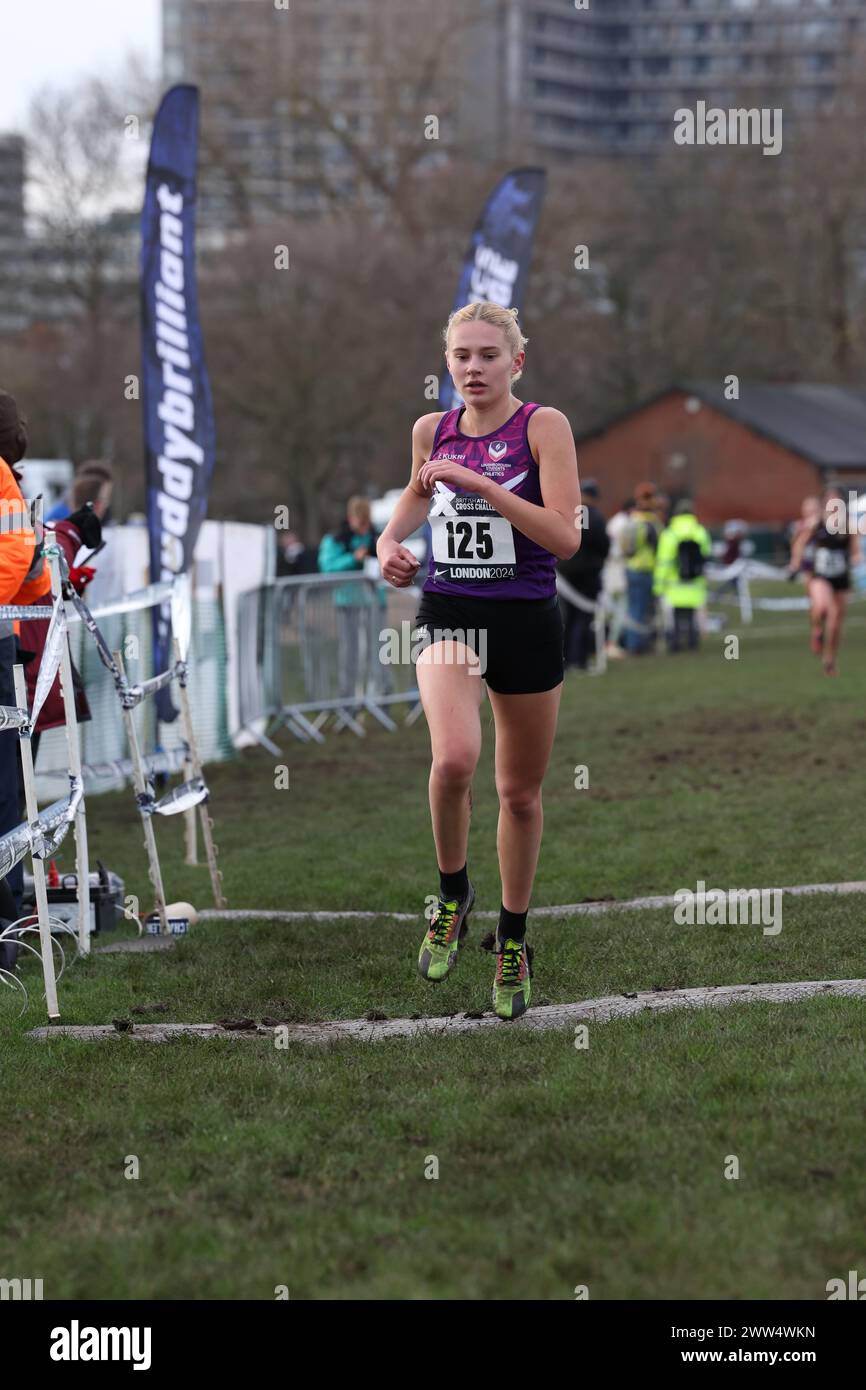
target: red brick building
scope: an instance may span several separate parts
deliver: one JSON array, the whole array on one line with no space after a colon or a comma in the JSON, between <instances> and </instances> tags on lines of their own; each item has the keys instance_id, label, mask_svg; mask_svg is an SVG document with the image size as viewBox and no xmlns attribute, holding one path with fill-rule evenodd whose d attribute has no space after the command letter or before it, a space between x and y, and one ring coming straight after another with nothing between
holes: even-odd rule
<instances>
[{"instance_id":1,"label":"red brick building","mask_svg":"<svg viewBox=\"0 0 866 1390\"><path fill-rule=\"evenodd\" d=\"M699 520L712 527L736 517L758 526L782 525L799 514L802 499L831 483L863 490L866 485L866 391L825 385L740 383L740 400L725 400L724 387L704 382L680 382L576 441L580 475L598 479L604 512L611 514L642 480L650 480L674 500L685 495L694 500Z\"/></svg>"}]
</instances>

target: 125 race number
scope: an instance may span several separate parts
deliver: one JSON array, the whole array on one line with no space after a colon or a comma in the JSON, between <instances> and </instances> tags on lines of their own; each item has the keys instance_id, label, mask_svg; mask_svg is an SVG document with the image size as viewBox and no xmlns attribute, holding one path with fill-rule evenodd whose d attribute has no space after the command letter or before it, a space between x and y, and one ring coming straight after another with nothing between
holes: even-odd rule
<instances>
[{"instance_id":1,"label":"125 race number","mask_svg":"<svg viewBox=\"0 0 866 1390\"><path fill-rule=\"evenodd\" d=\"M434 560L438 563L453 563L466 562L502 565L515 563L514 535L511 524L503 517L462 517L452 518L438 517L431 520Z\"/></svg>"}]
</instances>

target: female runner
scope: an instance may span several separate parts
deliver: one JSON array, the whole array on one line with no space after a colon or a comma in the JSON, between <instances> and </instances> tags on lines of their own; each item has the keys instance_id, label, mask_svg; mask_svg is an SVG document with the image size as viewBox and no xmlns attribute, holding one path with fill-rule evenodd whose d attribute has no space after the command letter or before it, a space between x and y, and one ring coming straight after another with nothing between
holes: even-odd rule
<instances>
[{"instance_id":1,"label":"female runner","mask_svg":"<svg viewBox=\"0 0 866 1390\"><path fill-rule=\"evenodd\" d=\"M515 1019L529 1007L531 986L525 928L543 828L542 785L554 739L563 678L563 628L556 591L555 564L578 550L580 493L573 435L566 416L555 408L520 402L511 394L526 361L516 310L474 301L451 314L444 335L447 367L465 404L450 411L425 414L414 423L412 477L376 547L384 578L399 589L413 583L418 563L401 542L429 517L433 542L414 635L425 640L416 660L418 685L431 736L430 810L440 878L439 902L419 952L418 971L429 981L441 981L454 966L476 893L466 870L472 780L481 749L480 704L487 692L495 723L495 777L500 806L497 835L501 890L493 1000L499 1018Z\"/></svg>"},{"instance_id":2,"label":"female runner","mask_svg":"<svg viewBox=\"0 0 866 1390\"><path fill-rule=\"evenodd\" d=\"M836 660L851 583L851 568L860 561L858 533L849 528L847 511L839 489L831 487L823 495L823 507L805 543L804 550L812 555L812 578L808 585L812 620L812 650L823 657L823 668L826 676L838 675Z\"/></svg>"}]
</instances>

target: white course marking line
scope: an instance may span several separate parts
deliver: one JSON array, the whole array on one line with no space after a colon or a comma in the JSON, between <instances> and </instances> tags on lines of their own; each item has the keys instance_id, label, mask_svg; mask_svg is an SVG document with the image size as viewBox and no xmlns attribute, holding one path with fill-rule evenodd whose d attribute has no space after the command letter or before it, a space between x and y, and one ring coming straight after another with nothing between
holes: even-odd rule
<instances>
[{"instance_id":1,"label":"white course marking line","mask_svg":"<svg viewBox=\"0 0 866 1390\"><path fill-rule=\"evenodd\" d=\"M282 921L335 921L342 920L364 922L378 921L384 918L396 922L417 922L421 914L362 911L324 911L318 910L300 911L256 909L242 910L227 910L205 909L198 913L198 921L238 922L248 919L268 919ZM530 908L530 918L578 915L594 915L602 912L653 909L676 905L676 895L656 895L623 900L603 900L546 907ZM811 884L778 888L767 887L767 891L778 891L792 896L866 893L866 880L838 883ZM500 914L495 910L472 911L472 920L498 920Z\"/></svg>"},{"instance_id":2,"label":"white course marking line","mask_svg":"<svg viewBox=\"0 0 866 1390\"><path fill-rule=\"evenodd\" d=\"M69 1037L85 1041L103 1041L127 1036L136 1041L164 1042L182 1036L236 1040L272 1039L298 1042L316 1044L346 1039L373 1042L388 1038L454 1034L494 1027L544 1030L571 1027L576 1023L601 1023L647 1011L665 1012L677 1009L717 1008L739 1003L758 1002L786 1003L817 996L866 997L866 980L837 980L722 986L608 996L576 1003L532 1008L513 1024L504 1023L489 1011L479 1018L469 1018L465 1014L423 1019L400 1018L375 1022L367 1020L339 1020L316 1024L291 1023L245 1030L229 1030L217 1024L134 1024L129 1030L119 1031L113 1027L60 1025L36 1028L25 1036L37 1040Z\"/></svg>"},{"instance_id":3,"label":"white course marking line","mask_svg":"<svg viewBox=\"0 0 866 1390\"><path fill-rule=\"evenodd\" d=\"M172 949L176 946L177 937L150 934L140 937L128 938L111 941L93 948L93 954L118 953L146 953Z\"/></svg>"}]
</instances>

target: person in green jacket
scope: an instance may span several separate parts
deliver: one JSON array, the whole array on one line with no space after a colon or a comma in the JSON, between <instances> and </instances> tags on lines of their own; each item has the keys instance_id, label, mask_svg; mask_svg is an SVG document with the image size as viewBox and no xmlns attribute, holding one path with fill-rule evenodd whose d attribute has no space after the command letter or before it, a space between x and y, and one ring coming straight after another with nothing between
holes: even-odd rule
<instances>
[{"instance_id":1,"label":"person in green jacket","mask_svg":"<svg viewBox=\"0 0 866 1390\"><path fill-rule=\"evenodd\" d=\"M340 696L363 695L358 683L362 624L369 649L367 656L368 675L374 687L381 687L384 694L391 689L390 672L379 663L376 634L386 602L385 585L379 582L374 589L376 605L375 617L370 611L372 601L370 584L353 583L333 586L333 603L337 621L338 683ZM377 531L372 527L369 500L360 494L348 499L345 519L337 530L324 536L317 551L319 572L363 573L366 559L376 557Z\"/></svg>"},{"instance_id":2,"label":"person in green jacket","mask_svg":"<svg viewBox=\"0 0 866 1390\"><path fill-rule=\"evenodd\" d=\"M371 523L369 500L359 494L348 500L345 520L336 530L324 536L318 549L318 567L320 572L363 572L365 559L375 556L378 536ZM369 606L370 598L366 585L335 585L333 600L336 608ZM384 607L384 593L380 604Z\"/></svg>"},{"instance_id":3,"label":"person in green jacket","mask_svg":"<svg viewBox=\"0 0 866 1390\"><path fill-rule=\"evenodd\" d=\"M703 572L705 564L711 553L710 535L696 518L692 501L684 497L675 505L672 518L659 537L654 571L653 592L672 610L673 624L668 633L668 645L671 652L698 648L699 638L696 611L705 605L707 588Z\"/></svg>"}]
</instances>

